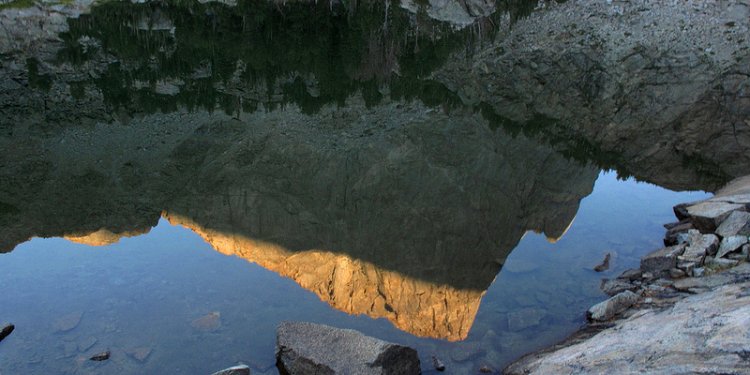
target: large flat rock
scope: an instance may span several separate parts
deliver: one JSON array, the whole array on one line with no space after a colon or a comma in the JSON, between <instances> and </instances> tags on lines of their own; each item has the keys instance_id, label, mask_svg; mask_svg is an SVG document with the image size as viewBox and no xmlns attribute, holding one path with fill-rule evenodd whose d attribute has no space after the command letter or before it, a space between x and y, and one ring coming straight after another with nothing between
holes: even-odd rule
<instances>
[{"instance_id":1,"label":"large flat rock","mask_svg":"<svg viewBox=\"0 0 750 375\"><path fill-rule=\"evenodd\" d=\"M531 355L513 364L504 370L508 374L637 374L641 373L658 374L681 374L708 373L750 374L750 362L746 359L750 349L750 295L747 291L750 283L725 285L711 291L686 298L666 310L646 310L618 323L614 328L605 330L586 340L552 351Z\"/></svg>"},{"instance_id":2,"label":"large flat rock","mask_svg":"<svg viewBox=\"0 0 750 375\"><path fill-rule=\"evenodd\" d=\"M420 374L420 363L416 350L367 336L353 330L336 328L324 325L304 322L282 322L277 330L277 365L281 374L349 374L353 375Z\"/></svg>"}]
</instances>

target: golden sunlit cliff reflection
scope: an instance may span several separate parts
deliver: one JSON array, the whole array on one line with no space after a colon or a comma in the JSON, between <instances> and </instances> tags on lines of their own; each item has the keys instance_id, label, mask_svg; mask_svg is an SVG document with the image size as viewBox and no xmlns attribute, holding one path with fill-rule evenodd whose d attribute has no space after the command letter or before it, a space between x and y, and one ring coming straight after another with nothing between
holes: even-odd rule
<instances>
[{"instance_id":1,"label":"golden sunlit cliff reflection","mask_svg":"<svg viewBox=\"0 0 750 375\"><path fill-rule=\"evenodd\" d=\"M336 309L351 314L364 314L373 318L386 318L398 328L414 335L455 341L465 339L473 323L484 291L456 288L449 285L439 285L405 276L397 272L383 269L374 264L344 255L316 249L298 252L292 252L278 245L245 237L237 234L227 234L204 228L188 218L164 212L164 217L174 225L180 225L190 229L199 235L216 250L222 254L238 256L295 281L302 287L313 292L322 300Z\"/></svg>"}]
</instances>

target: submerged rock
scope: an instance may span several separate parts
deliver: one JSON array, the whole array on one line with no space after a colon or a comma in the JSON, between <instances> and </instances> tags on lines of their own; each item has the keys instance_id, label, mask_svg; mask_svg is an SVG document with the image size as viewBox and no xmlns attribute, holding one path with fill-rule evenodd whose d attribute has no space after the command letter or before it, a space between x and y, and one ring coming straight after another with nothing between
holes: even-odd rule
<instances>
[{"instance_id":1,"label":"submerged rock","mask_svg":"<svg viewBox=\"0 0 750 375\"><path fill-rule=\"evenodd\" d=\"M152 349L148 347L136 347L138 348L134 348L126 350L126 353L133 358L139 361L140 362L145 362L151 353Z\"/></svg>"},{"instance_id":2,"label":"submerged rock","mask_svg":"<svg viewBox=\"0 0 750 375\"><path fill-rule=\"evenodd\" d=\"M221 321L221 315L219 311L214 311L192 321L191 324L192 327L198 330L207 332L214 331L220 328L222 324Z\"/></svg>"},{"instance_id":3,"label":"submerged rock","mask_svg":"<svg viewBox=\"0 0 750 375\"><path fill-rule=\"evenodd\" d=\"M541 310L532 308L526 308L519 310L511 311L508 315L508 326L511 331L520 331L524 329L538 325L543 317L545 316L545 312Z\"/></svg>"},{"instance_id":4,"label":"submerged rock","mask_svg":"<svg viewBox=\"0 0 750 375\"><path fill-rule=\"evenodd\" d=\"M587 312L587 319L594 321L606 321L611 319L616 315L626 310L638 301L639 297L638 295L630 291L624 291L610 298L591 307Z\"/></svg>"},{"instance_id":5,"label":"submerged rock","mask_svg":"<svg viewBox=\"0 0 750 375\"><path fill-rule=\"evenodd\" d=\"M298 322L282 322L277 330L277 343L276 354L279 371L290 375L303 374L420 374L420 364L416 349L391 343L371 337L350 329L341 329L314 323Z\"/></svg>"},{"instance_id":6,"label":"submerged rock","mask_svg":"<svg viewBox=\"0 0 750 375\"><path fill-rule=\"evenodd\" d=\"M251 373L250 368L246 365L237 365L239 366L234 366L214 373L211 375L250 375Z\"/></svg>"},{"instance_id":7,"label":"submerged rock","mask_svg":"<svg viewBox=\"0 0 750 375\"><path fill-rule=\"evenodd\" d=\"M61 317L56 320L53 328L58 332L67 332L72 330L77 327L80 322L84 312L72 312Z\"/></svg>"}]
</instances>

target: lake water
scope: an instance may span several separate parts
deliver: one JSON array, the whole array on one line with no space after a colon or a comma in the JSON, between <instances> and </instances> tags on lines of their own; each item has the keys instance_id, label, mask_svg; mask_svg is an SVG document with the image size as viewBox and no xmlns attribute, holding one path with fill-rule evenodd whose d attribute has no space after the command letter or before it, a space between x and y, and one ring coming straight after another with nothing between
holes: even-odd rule
<instances>
[{"instance_id":1,"label":"lake water","mask_svg":"<svg viewBox=\"0 0 750 375\"><path fill-rule=\"evenodd\" d=\"M26 49L4 48L3 54L0 138L0 322L12 322L17 329L0 344L0 373L125 374L162 373L206 374L243 362L257 374L275 373L275 327L284 320L310 321L345 328L417 348L425 374L433 371L431 356L441 358L450 374L476 373L483 365L498 370L522 355L560 341L585 323L584 310L606 297L599 289L600 281L637 266L641 256L662 245L663 224L674 220L672 205L706 198L706 180L681 182L682 193L637 180L639 171L624 170L586 142L563 142L541 122L520 124L489 114L483 106L464 106L459 96L428 77L452 55L495 36L475 24L461 28L397 6L361 5L357 12L327 5L273 5L242 0L239 5L106 2L46 26L58 32L31 35ZM497 9L484 23L513 22L534 10L533 1ZM610 269L598 274L592 269L611 253ZM94 363L89 356L109 350L111 359ZM38 17L30 11L12 14L15 19ZM642 166L651 176L659 165ZM20 12L9 5L1 12Z\"/></svg>"}]
</instances>

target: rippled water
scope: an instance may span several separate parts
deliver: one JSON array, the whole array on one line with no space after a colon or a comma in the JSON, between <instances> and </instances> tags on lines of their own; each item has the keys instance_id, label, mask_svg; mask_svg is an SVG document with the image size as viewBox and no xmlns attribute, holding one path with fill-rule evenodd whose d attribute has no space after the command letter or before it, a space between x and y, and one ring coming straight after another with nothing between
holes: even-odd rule
<instances>
[{"instance_id":1,"label":"rippled water","mask_svg":"<svg viewBox=\"0 0 750 375\"><path fill-rule=\"evenodd\" d=\"M729 176L707 169L703 158L675 159L631 163L628 155L602 151L600 146L540 114L524 122L500 116L484 103L471 103L433 77L452 74L443 66L472 60L473 53L532 12L537 1L507 2L448 23L426 5L364 2L357 8L304 2L287 4L242 1L236 6L182 2L107 2L91 7L82 1L36 9L17 1L0 6L0 20L9 33L0 52L0 111L0 322L12 322L17 329L0 344L0 373L130 374L151 373L210 373L242 362L256 373L276 373L274 350L276 325L285 319L318 322L413 346L420 352L424 373L432 371L432 355L446 363L448 373L472 373L486 365L498 370L520 356L564 339L584 323L584 310L604 298L599 281L638 265L640 256L659 246L673 205L703 198ZM592 269L611 253L611 268L599 274ZM87 358L109 349L111 359L95 363ZM664 181L677 192L635 179Z\"/></svg>"}]
</instances>

